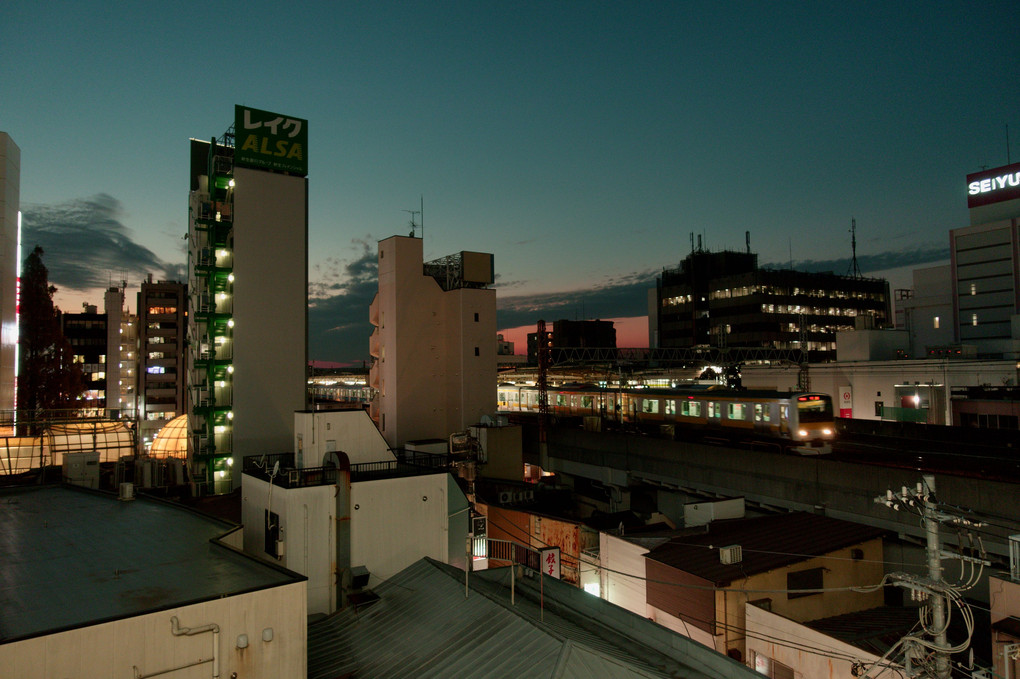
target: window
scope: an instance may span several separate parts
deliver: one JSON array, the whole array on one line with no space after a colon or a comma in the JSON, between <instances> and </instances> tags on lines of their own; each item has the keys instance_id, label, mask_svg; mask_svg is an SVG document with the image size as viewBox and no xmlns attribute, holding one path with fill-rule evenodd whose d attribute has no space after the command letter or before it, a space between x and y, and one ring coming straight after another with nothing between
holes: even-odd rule
<instances>
[{"instance_id":1,"label":"window","mask_svg":"<svg viewBox=\"0 0 1020 679\"><path fill-rule=\"evenodd\" d=\"M935 329L939 329L940 325L940 317L936 315L933 319L933 328Z\"/></svg>"},{"instance_id":2,"label":"window","mask_svg":"<svg viewBox=\"0 0 1020 679\"><path fill-rule=\"evenodd\" d=\"M675 415L676 411L676 402L673 400L665 400L665 408L664 412L668 415Z\"/></svg>"},{"instance_id":3,"label":"window","mask_svg":"<svg viewBox=\"0 0 1020 679\"><path fill-rule=\"evenodd\" d=\"M474 347L474 355L476 356L480 356L480 350L478 346Z\"/></svg>"},{"instance_id":4,"label":"window","mask_svg":"<svg viewBox=\"0 0 1020 679\"><path fill-rule=\"evenodd\" d=\"M474 315L474 322L479 322L479 313L475 312Z\"/></svg>"},{"instance_id":5,"label":"window","mask_svg":"<svg viewBox=\"0 0 1020 679\"><path fill-rule=\"evenodd\" d=\"M875 417L882 417L884 405L882 401L875 401Z\"/></svg>"},{"instance_id":6,"label":"window","mask_svg":"<svg viewBox=\"0 0 1020 679\"><path fill-rule=\"evenodd\" d=\"M727 417L730 419L743 420L746 406L741 403L730 403L728 406L728 410Z\"/></svg>"},{"instance_id":7,"label":"window","mask_svg":"<svg viewBox=\"0 0 1020 679\"><path fill-rule=\"evenodd\" d=\"M658 400L654 399L649 399L645 398L647 399L643 399L642 408L643 413L655 414L659 412L659 404Z\"/></svg>"},{"instance_id":8,"label":"window","mask_svg":"<svg viewBox=\"0 0 1020 679\"><path fill-rule=\"evenodd\" d=\"M823 588L823 576L824 568L820 567L800 571L790 572L787 575L787 596L788 599L801 598L811 596L820 595L822 592L813 592L793 591L796 590L815 590Z\"/></svg>"},{"instance_id":9,"label":"window","mask_svg":"<svg viewBox=\"0 0 1020 679\"><path fill-rule=\"evenodd\" d=\"M978 315L975 313L973 313L971 318L971 322L972 326L977 326L978 324Z\"/></svg>"}]
</instances>

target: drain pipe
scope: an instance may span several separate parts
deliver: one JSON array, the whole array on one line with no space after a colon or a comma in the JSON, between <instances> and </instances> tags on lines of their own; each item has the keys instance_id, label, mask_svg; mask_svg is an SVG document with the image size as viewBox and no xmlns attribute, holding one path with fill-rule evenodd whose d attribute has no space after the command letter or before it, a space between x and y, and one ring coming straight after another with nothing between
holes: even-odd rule
<instances>
[{"instance_id":1,"label":"drain pipe","mask_svg":"<svg viewBox=\"0 0 1020 679\"><path fill-rule=\"evenodd\" d=\"M201 659L195 662L179 667L143 675L138 670L137 666L133 667L135 679L144 679L184 669L212 661L212 679L218 679L220 673L218 652L220 628L217 624L210 624L199 627L190 628L180 627L177 616L171 616L171 631L174 636L191 636L211 631L213 635L213 657L209 659Z\"/></svg>"}]
</instances>

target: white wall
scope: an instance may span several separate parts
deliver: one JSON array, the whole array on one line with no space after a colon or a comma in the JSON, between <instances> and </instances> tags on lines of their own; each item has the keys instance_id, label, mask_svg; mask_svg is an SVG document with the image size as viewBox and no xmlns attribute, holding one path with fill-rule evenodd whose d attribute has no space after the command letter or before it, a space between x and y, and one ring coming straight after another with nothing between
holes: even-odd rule
<instances>
[{"instance_id":1,"label":"white wall","mask_svg":"<svg viewBox=\"0 0 1020 679\"><path fill-rule=\"evenodd\" d=\"M18 217L20 206L20 149L6 133L0 131L0 410L11 410L14 406L15 353L18 336L16 321L16 279L18 259ZM27 256L32 245L21 254Z\"/></svg>"},{"instance_id":2,"label":"white wall","mask_svg":"<svg viewBox=\"0 0 1020 679\"><path fill-rule=\"evenodd\" d=\"M793 668L797 676L814 679L844 679L852 676L851 669L852 663L848 657L867 663L876 662L879 657L783 617L752 605L745 605L745 624L747 632L745 663L755 668L755 655L759 654ZM898 672L886 670L884 674L877 671L873 674L885 676L899 676Z\"/></svg>"},{"instance_id":3,"label":"white wall","mask_svg":"<svg viewBox=\"0 0 1020 679\"><path fill-rule=\"evenodd\" d=\"M335 560L335 539L334 518L336 512L333 485L327 485L290 489L273 486L270 498L270 483L245 474L243 478L242 499L242 516L245 552L262 560L278 564L307 577L308 612L328 614L335 611L336 592L332 567ZM284 558L276 559L265 552L265 512L267 508L279 516L280 536L284 543Z\"/></svg>"},{"instance_id":4,"label":"white wall","mask_svg":"<svg viewBox=\"0 0 1020 679\"><path fill-rule=\"evenodd\" d=\"M444 562L449 561L448 526L447 473L352 483L351 494L351 566L366 566L371 574L370 587L388 578L425 556Z\"/></svg>"},{"instance_id":5,"label":"white wall","mask_svg":"<svg viewBox=\"0 0 1020 679\"><path fill-rule=\"evenodd\" d=\"M600 585L601 598L646 618L645 560L643 556L649 550L642 546L603 532L600 535L600 547L599 560L601 568ZM629 577L623 574L631 574L637 577Z\"/></svg>"},{"instance_id":6,"label":"white wall","mask_svg":"<svg viewBox=\"0 0 1020 679\"><path fill-rule=\"evenodd\" d=\"M384 439L365 410L348 410L344 411L302 411L294 413L295 429L294 449L296 456L296 467L301 468L322 466L325 454L329 451L344 451L352 464L396 460Z\"/></svg>"},{"instance_id":7,"label":"white wall","mask_svg":"<svg viewBox=\"0 0 1020 679\"><path fill-rule=\"evenodd\" d=\"M218 653L221 677L239 676L248 679L276 679L280 677L305 677L307 673L307 621L305 583L300 582L91 626L27 640L0 645L0 676L22 679L49 679L61 677L107 677L111 679L132 679L139 674L146 675L179 667L213 655L213 634L206 633L190 636L174 636L171 632L171 616L177 616L181 627L198 627L213 623L220 626ZM212 675L212 663L206 663L170 673L174 679L206 679ZM246 634L250 643L245 650L236 649L237 637ZM272 628L272 641L263 642L263 629Z\"/></svg>"},{"instance_id":8,"label":"white wall","mask_svg":"<svg viewBox=\"0 0 1020 679\"><path fill-rule=\"evenodd\" d=\"M236 167L234 174L234 250L233 317L235 322L233 340L233 450L237 463L245 456L290 450L294 440L293 412L306 408L307 322L307 183L305 178Z\"/></svg>"}]
</instances>

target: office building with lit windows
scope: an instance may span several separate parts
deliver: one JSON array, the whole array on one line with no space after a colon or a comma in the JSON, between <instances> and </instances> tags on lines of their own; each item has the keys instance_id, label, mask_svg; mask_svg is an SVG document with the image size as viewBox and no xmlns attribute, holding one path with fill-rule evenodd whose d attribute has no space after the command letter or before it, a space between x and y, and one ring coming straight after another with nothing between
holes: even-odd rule
<instances>
[{"instance_id":1,"label":"office building with lit windows","mask_svg":"<svg viewBox=\"0 0 1020 679\"><path fill-rule=\"evenodd\" d=\"M678 269L664 270L658 278L654 298L655 308L649 319L656 324L658 347L681 348L700 346L761 347L779 349L805 349L811 362L836 359L836 332L862 327L882 328L890 322L889 285L885 280L759 267L756 253L726 251L718 252L696 251L684 259Z\"/></svg>"},{"instance_id":2,"label":"office building with lit windows","mask_svg":"<svg viewBox=\"0 0 1020 679\"><path fill-rule=\"evenodd\" d=\"M177 281L153 281L151 275L142 284L137 296L138 306L137 341L140 367L137 372L138 439L143 449L151 444L155 436L169 421L186 412L186 381L185 342L187 323L187 286Z\"/></svg>"},{"instance_id":3,"label":"office building with lit windows","mask_svg":"<svg viewBox=\"0 0 1020 679\"><path fill-rule=\"evenodd\" d=\"M978 357L1015 358L1020 356L1020 300L1018 286L1020 277L1020 163L967 175L967 185L970 226L950 231L950 265L952 273L952 299L957 343L974 346Z\"/></svg>"},{"instance_id":4,"label":"office building with lit windows","mask_svg":"<svg viewBox=\"0 0 1020 679\"><path fill-rule=\"evenodd\" d=\"M219 140L191 140L191 176L189 209L188 354L189 444L192 478L203 485L202 492L226 492L240 485L242 457L292 449L294 437L293 412L305 409L307 352L307 121L237 105L234 126Z\"/></svg>"}]
</instances>

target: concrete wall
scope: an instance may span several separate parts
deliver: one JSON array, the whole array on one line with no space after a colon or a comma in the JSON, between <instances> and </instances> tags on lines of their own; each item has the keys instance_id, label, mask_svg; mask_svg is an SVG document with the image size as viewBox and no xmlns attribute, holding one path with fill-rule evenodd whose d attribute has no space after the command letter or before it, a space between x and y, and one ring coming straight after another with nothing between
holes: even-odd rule
<instances>
[{"instance_id":1,"label":"concrete wall","mask_svg":"<svg viewBox=\"0 0 1020 679\"><path fill-rule=\"evenodd\" d=\"M18 331L16 323L16 288L17 284L20 193L20 149L5 132L0 132L0 411L12 410L14 406L15 351L18 340ZM27 250L23 255L28 256Z\"/></svg>"},{"instance_id":2,"label":"concrete wall","mask_svg":"<svg viewBox=\"0 0 1020 679\"><path fill-rule=\"evenodd\" d=\"M794 669L795 675L815 679L844 679L851 676L851 661L843 659L850 657L866 663L876 662L879 657L846 643L842 642L782 616L748 604L745 614L745 623L747 631L747 653L745 659L750 666L766 676L773 676L768 665L773 660Z\"/></svg>"},{"instance_id":3,"label":"concrete wall","mask_svg":"<svg viewBox=\"0 0 1020 679\"><path fill-rule=\"evenodd\" d=\"M300 582L109 622L18 642L0 645L0 676L22 679L50 679L56 677L104 677L128 679L182 667L201 659L211 659L213 655L213 635L175 636L171 633L171 617L176 616L180 626L193 628L211 624L220 625L218 652L220 677L238 676L247 679L276 679L280 677L305 677L307 673L307 620L305 582ZM171 672L174 679L206 679L212 675L212 662ZM248 648L237 649L237 640L240 634L248 635ZM263 630L272 629L272 641L263 641Z\"/></svg>"},{"instance_id":4,"label":"concrete wall","mask_svg":"<svg viewBox=\"0 0 1020 679\"><path fill-rule=\"evenodd\" d=\"M643 617L647 615L644 554L649 550L643 546L606 533L600 533L600 544L599 561L602 568L600 575L600 592L603 599Z\"/></svg>"},{"instance_id":5,"label":"concrete wall","mask_svg":"<svg viewBox=\"0 0 1020 679\"><path fill-rule=\"evenodd\" d=\"M684 486L727 497L742 496L748 501L792 509L824 512L828 516L877 526L917 537L924 537L917 521L902 512L894 512L873 500L888 488L914 487L922 475L915 470L891 468L878 470L872 466L839 461L824 457L802 457L607 433L599 434L558 427L548 431L548 470L580 475L623 486L644 480ZM1001 508L1020 506L1020 485L954 476L937 476L938 497L943 501L994 515L1001 515ZM985 545L993 554L1008 555L1007 531L995 526L983 528Z\"/></svg>"},{"instance_id":6,"label":"concrete wall","mask_svg":"<svg viewBox=\"0 0 1020 679\"><path fill-rule=\"evenodd\" d=\"M449 560L450 531L449 524L447 473L352 483L351 490L351 566L366 566L371 574L370 587L388 578L425 556L444 562ZM467 535L466 523L460 538L458 544L463 545Z\"/></svg>"},{"instance_id":7,"label":"concrete wall","mask_svg":"<svg viewBox=\"0 0 1020 679\"><path fill-rule=\"evenodd\" d=\"M333 572L336 557L334 519L336 512L333 485L328 485L291 489L282 488L245 474L243 478L242 499L242 517L245 552L260 559L283 566L307 577L308 612L329 614L335 610L336 592ZM277 559L265 552L265 513L267 509L279 516L280 538L284 544L283 558Z\"/></svg>"},{"instance_id":8,"label":"concrete wall","mask_svg":"<svg viewBox=\"0 0 1020 679\"><path fill-rule=\"evenodd\" d=\"M524 469L521 426L515 426L501 427L472 427L471 431L478 440L481 446L485 461L482 471L485 477L515 481L519 482L523 479Z\"/></svg>"},{"instance_id":9,"label":"concrete wall","mask_svg":"<svg viewBox=\"0 0 1020 679\"><path fill-rule=\"evenodd\" d=\"M243 457L270 452L290 452L294 441L294 412L306 408L307 322L307 179L243 168L235 168L234 206L233 361L233 451L237 464ZM239 486L240 475L235 475L234 488Z\"/></svg>"},{"instance_id":10,"label":"concrete wall","mask_svg":"<svg viewBox=\"0 0 1020 679\"><path fill-rule=\"evenodd\" d=\"M322 411L303 411L294 413L295 430L294 443L295 461L298 468L323 466L323 460L328 452L341 451L346 453L351 464L396 460L394 456L366 411L359 409L354 410Z\"/></svg>"}]
</instances>

